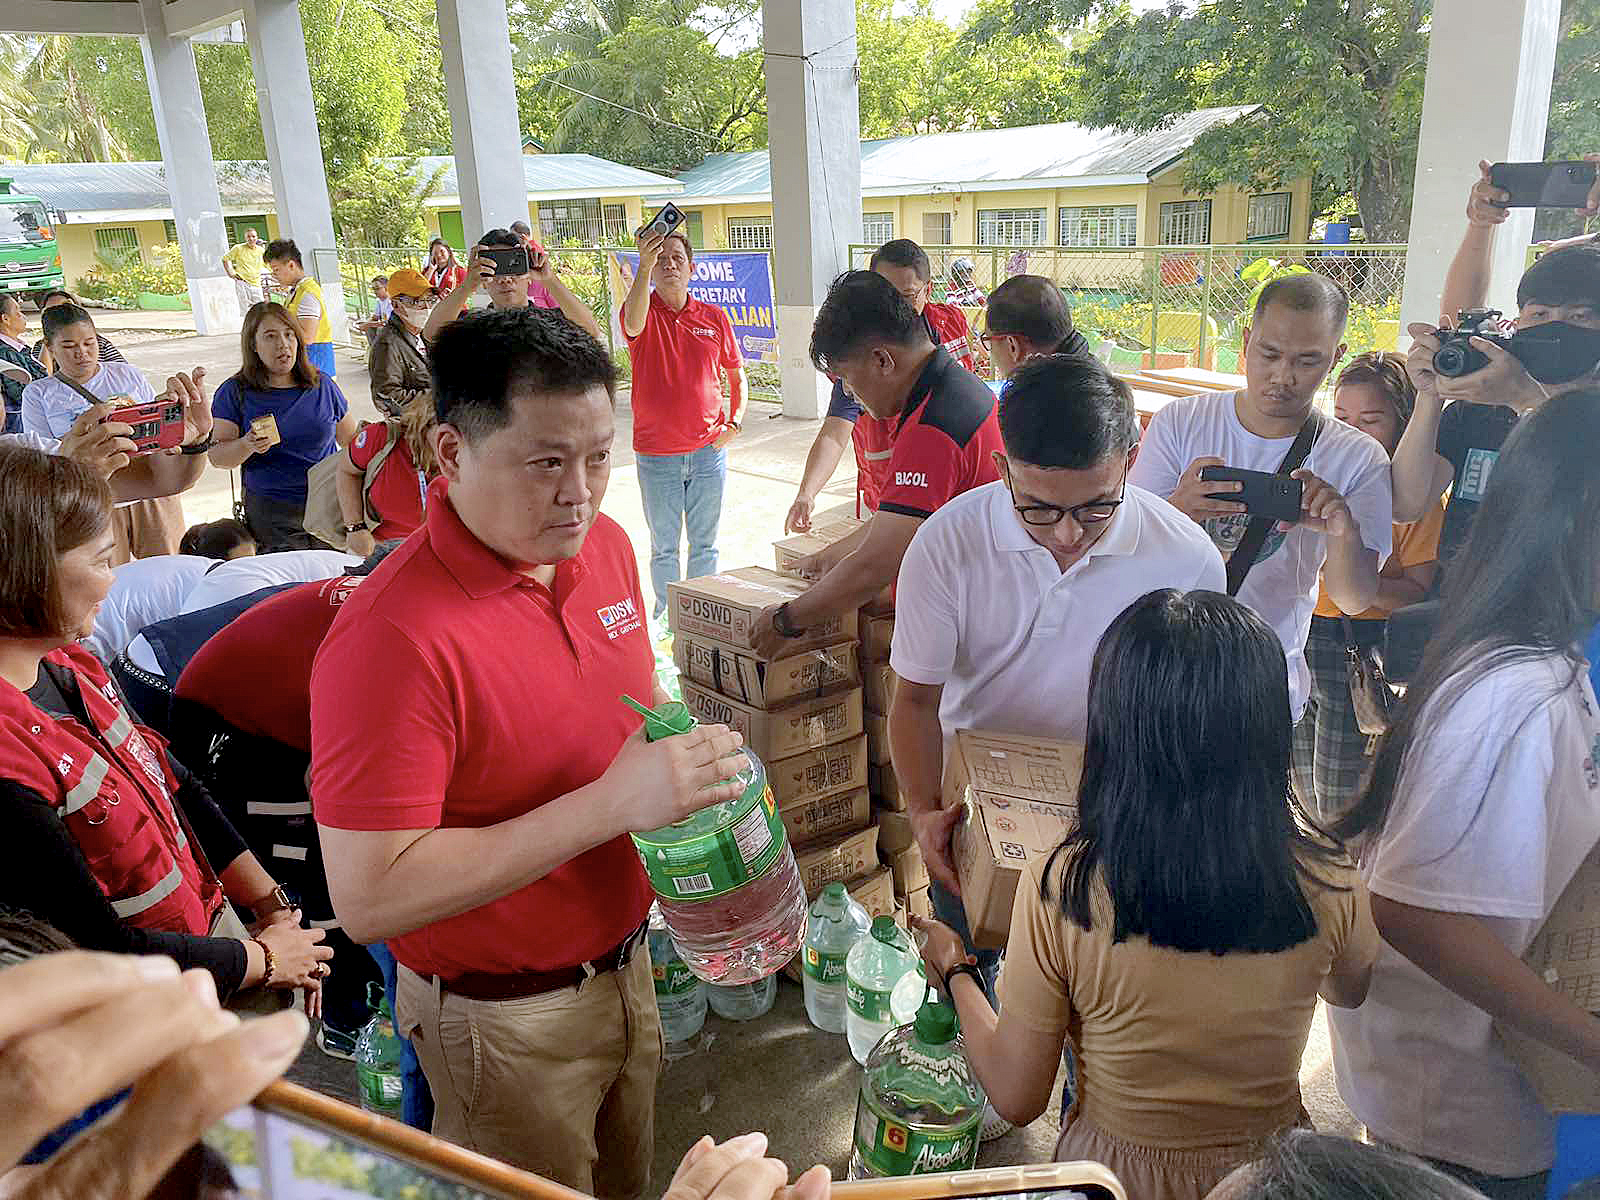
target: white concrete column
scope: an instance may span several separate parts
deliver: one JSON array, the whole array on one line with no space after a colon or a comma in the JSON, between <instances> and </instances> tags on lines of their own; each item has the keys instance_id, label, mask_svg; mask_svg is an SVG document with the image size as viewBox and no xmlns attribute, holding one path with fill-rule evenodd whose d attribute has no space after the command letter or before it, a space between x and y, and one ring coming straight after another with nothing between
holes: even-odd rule
<instances>
[{"instance_id":1,"label":"white concrete column","mask_svg":"<svg viewBox=\"0 0 1600 1200\"><path fill-rule=\"evenodd\" d=\"M245 23L257 93L257 100L274 191L279 230L299 247L306 270L321 282L335 341L348 342L348 322L334 248L336 244L327 181L309 75L303 30L296 0L245 0Z\"/></svg>"},{"instance_id":2,"label":"white concrete column","mask_svg":"<svg viewBox=\"0 0 1600 1200\"><path fill-rule=\"evenodd\" d=\"M764 47L769 120L769 154L773 210L774 280L784 415L813 419L825 414L830 384L812 366L808 353L811 327L831 279L848 266L848 246L862 238L857 44L854 0L764 0Z\"/></svg>"},{"instance_id":3,"label":"white concrete column","mask_svg":"<svg viewBox=\"0 0 1600 1200\"><path fill-rule=\"evenodd\" d=\"M505 0L437 0L438 24L464 230L469 247L488 229L509 227L516 220L531 221L514 80Z\"/></svg>"},{"instance_id":4,"label":"white concrete column","mask_svg":"<svg viewBox=\"0 0 1600 1200\"><path fill-rule=\"evenodd\" d=\"M163 0L138 0L147 30L140 41L167 185L169 189L196 330L203 335L236 332L242 323L236 292L221 263L227 247L221 201L192 48L186 37L169 38L163 19Z\"/></svg>"},{"instance_id":5,"label":"white concrete column","mask_svg":"<svg viewBox=\"0 0 1600 1200\"><path fill-rule=\"evenodd\" d=\"M1477 161L1535 161L1542 160L1561 9L1560 0L1452 0L1435 6L1432 21L1402 309L1402 329L1412 322L1436 323L1446 271L1465 230L1466 197L1478 174ZM1534 209L1516 209L1499 229L1495 244L1488 304L1514 314L1516 284L1523 271L1532 234Z\"/></svg>"}]
</instances>

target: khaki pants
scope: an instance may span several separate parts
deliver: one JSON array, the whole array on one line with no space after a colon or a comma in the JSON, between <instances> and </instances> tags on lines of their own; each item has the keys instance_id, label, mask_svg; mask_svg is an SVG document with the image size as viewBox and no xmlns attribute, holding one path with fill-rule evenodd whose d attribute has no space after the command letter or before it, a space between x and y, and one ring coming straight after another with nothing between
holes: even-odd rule
<instances>
[{"instance_id":1,"label":"khaki pants","mask_svg":"<svg viewBox=\"0 0 1600 1200\"><path fill-rule=\"evenodd\" d=\"M156 499L137 501L119 506L114 510L113 525L116 541L114 556L115 566L136 559L176 554L185 529L183 508L179 496L170 496Z\"/></svg>"},{"instance_id":2,"label":"khaki pants","mask_svg":"<svg viewBox=\"0 0 1600 1200\"><path fill-rule=\"evenodd\" d=\"M411 1040L435 1098L434 1134L605 1200L622 1200L641 1195L648 1185L653 1149L654 1094L664 1049L648 954L641 944L625 970L597 975L581 986L520 1000L501 1002L472 1001L428 983L402 964L398 969L397 1007L398 1031Z\"/></svg>"}]
</instances>

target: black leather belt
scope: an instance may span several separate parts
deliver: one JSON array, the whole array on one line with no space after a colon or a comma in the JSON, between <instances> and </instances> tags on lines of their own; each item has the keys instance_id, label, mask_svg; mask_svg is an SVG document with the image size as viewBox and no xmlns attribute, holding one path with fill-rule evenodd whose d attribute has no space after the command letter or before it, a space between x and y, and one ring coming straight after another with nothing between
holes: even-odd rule
<instances>
[{"instance_id":1,"label":"black leather belt","mask_svg":"<svg viewBox=\"0 0 1600 1200\"><path fill-rule=\"evenodd\" d=\"M624 969L643 940L647 925L643 922L617 946L589 962L548 972L533 971L504 974L469 972L439 983L443 990L474 1000L495 1002L523 999L576 986L597 975ZM422 979L431 985L434 981L433 976L423 974Z\"/></svg>"}]
</instances>

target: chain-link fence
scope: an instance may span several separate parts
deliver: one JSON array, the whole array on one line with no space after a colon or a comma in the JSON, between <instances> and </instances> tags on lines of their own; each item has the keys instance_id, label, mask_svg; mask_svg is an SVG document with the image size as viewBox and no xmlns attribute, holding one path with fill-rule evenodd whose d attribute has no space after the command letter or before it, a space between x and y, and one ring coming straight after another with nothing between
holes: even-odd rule
<instances>
[{"instance_id":1,"label":"chain-link fence","mask_svg":"<svg viewBox=\"0 0 1600 1200\"><path fill-rule=\"evenodd\" d=\"M1269 278L1290 270L1309 270L1336 280L1351 297L1351 320L1347 338L1351 352L1396 348L1400 334L1399 309L1405 270L1405 245L1306 245L1254 244L1115 248L928 246L934 280L933 299L980 310L981 298L1006 278L1021 274L1043 275L1061 285L1073 310L1075 324L1113 367L1202 366L1223 372L1238 372L1243 330L1256 290ZM852 266L866 268L875 246L852 246Z\"/></svg>"}]
</instances>

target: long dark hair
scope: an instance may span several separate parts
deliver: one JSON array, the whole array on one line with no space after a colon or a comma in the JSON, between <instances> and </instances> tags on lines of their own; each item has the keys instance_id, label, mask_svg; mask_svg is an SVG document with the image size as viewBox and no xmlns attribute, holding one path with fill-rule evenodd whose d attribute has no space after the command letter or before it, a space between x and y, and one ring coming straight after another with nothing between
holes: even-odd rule
<instances>
[{"instance_id":1,"label":"long dark hair","mask_svg":"<svg viewBox=\"0 0 1600 1200\"><path fill-rule=\"evenodd\" d=\"M1399 718L1381 740L1363 796L1336 827L1342 837L1381 833L1393 803L1406 751L1427 734L1427 725L1485 673L1511 663L1552 656L1567 658L1574 676L1584 667L1578 646L1593 624L1600 573L1600 537L1595 520L1600 510L1600 391L1584 389L1558 396L1519 422L1502 449L1465 544L1446 569L1438 624L1404 700Z\"/></svg>"},{"instance_id":2,"label":"long dark hair","mask_svg":"<svg viewBox=\"0 0 1600 1200\"><path fill-rule=\"evenodd\" d=\"M270 374L255 347L255 337L261 325L268 319L274 319L285 325L295 335L297 346L296 361L292 371L292 377L296 386L307 389L317 386L319 375L317 368L309 362L304 334L298 322L283 305L270 301L262 301L252 305L245 315L241 332L241 367L235 376L242 384L256 390L266 390L271 387Z\"/></svg>"},{"instance_id":3,"label":"long dark hair","mask_svg":"<svg viewBox=\"0 0 1600 1200\"><path fill-rule=\"evenodd\" d=\"M1318 923L1301 881L1315 878L1308 862L1341 858L1338 844L1314 834L1293 798L1289 782L1292 733L1286 659L1278 637L1258 616L1226 594L1166 589L1149 593L1120 614L1099 642L1091 671L1084 763L1079 794L1079 826L1056 850L1045 870L1046 894L1058 860L1063 859L1061 907L1071 921L1091 929L1094 882L1102 878L1112 904L1114 942L1143 934L1151 944L1188 952L1277 952L1300 944L1315 935Z\"/></svg>"}]
</instances>

